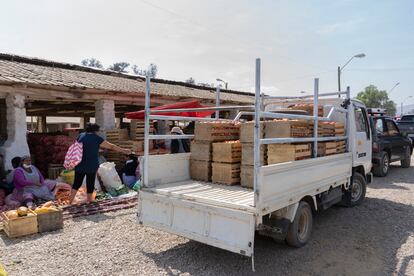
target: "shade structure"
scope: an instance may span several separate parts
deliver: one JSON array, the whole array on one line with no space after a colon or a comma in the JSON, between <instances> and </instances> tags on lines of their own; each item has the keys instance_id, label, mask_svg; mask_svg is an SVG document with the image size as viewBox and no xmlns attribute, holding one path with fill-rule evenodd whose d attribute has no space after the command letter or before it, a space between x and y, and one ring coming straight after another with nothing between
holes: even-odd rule
<instances>
[{"instance_id":1,"label":"shade structure","mask_svg":"<svg viewBox=\"0 0 414 276\"><path fill-rule=\"evenodd\" d=\"M179 102L171 104L168 104L152 108L150 109L153 110L178 109L184 109L182 112L168 112L158 113L158 115L172 116L195 117L205 117L210 116L216 111L185 111L185 109L191 108L198 108L207 107L209 106L204 106L199 103L199 101L189 101L187 102ZM145 110L138 111L125 113L126 118L130 119L143 120L145 116Z\"/></svg>"}]
</instances>

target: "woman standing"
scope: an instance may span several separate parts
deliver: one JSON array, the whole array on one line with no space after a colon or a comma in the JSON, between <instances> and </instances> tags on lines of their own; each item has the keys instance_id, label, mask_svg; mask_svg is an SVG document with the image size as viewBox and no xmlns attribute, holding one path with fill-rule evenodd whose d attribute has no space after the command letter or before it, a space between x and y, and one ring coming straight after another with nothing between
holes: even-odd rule
<instances>
[{"instance_id":1,"label":"woman standing","mask_svg":"<svg viewBox=\"0 0 414 276\"><path fill-rule=\"evenodd\" d=\"M81 142L83 145L83 150L82 159L80 163L75 167L75 176L74 183L72 187L70 199L70 203L72 203L75 197L78 190L81 186L84 179L86 175L87 197L87 202L91 202L93 200L92 196L94 189L95 180L97 171L99 167L99 149L101 148L115 151L126 154L132 154L131 150L121 148L104 140L104 139L97 134L100 128L97 124L88 123L85 130L86 132L81 134L78 138L78 142Z\"/></svg>"}]
</instances>

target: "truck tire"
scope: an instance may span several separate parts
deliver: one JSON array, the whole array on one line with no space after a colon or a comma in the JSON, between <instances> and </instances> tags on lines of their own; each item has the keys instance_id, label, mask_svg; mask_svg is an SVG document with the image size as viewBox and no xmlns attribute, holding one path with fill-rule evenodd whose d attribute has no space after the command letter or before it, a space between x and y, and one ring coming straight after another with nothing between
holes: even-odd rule
<instances>
[{"instance_id":1,"label":"truck tire","mask_svg":"<svg viewBox=\"0 0 414 276\"><path fill-rule=\"evenodd\" d=\"M389 158L389 156L387 152L383 151L380 156L380 158L379 163L373 166L373 173L375 176L382 177L386 176L388 173L390 163Z\"/></svg>"},{"instance_id":2,"label":"truck tire","mask_svg":"<svg viewBox=\"0 0 414 276\"><path fill-rule=\"evenodd\" d=\"M291 246L299 248L305 245L309 240L311 236L313 224L313 219L312 210L309 204L305 201L301 201L296 212L294 220L290 225L287 233L286 240L287 244Z\"/></svg>"},{"instance_id":3,"label":"truck tire","mask_svg":"<svg viewBox=\"0 0 414 276\"><path fill-rule=\"evenodd\" d=\"M401 161L401 167L404 168L409 168L411 163L411 151L410 147L407 147L405 151L405 153L403 159Z\"/></svg>"},{"instance_id":4,"label":"truck tire","mask_svg":"<svg viewBox=\"0 0 414 276\"><path fill-rule=\"evenodd\" d=\"M350 207L356 206L361 204L364 201L366 193L366 181L363 175L360 174L355 172L352 178L353 180L351 190L351 194Z\"/></svg>"}]
</instances>

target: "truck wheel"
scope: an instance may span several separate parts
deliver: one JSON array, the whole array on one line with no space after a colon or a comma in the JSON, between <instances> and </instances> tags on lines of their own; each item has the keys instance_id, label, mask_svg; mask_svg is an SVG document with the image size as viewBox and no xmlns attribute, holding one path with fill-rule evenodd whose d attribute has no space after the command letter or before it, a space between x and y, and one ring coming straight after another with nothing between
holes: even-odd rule
<instances>
[{"instance_id":1,"label":"truck wheel","mask_svg":"<svg viewBox=\"0 0 414 276\"><path fill-rule=\"evenodd\" d=\"M366 181L364 177L359 173L354 173L353 178L352 176L353 180L351 190L351 198L350 205L351 207L359 205L362 203L365 197L366 191Z\"/></svg>"},{"instance_id":2,"label":"truck wheel","mask_svg":"<svg viewBox=\"0 0 414 276\"><path fill-rule=\"evenodd\" d=\"M401 160L401 167L405 168L409 168L411 163L411 151L410 147L407 147L405 151L404 157L402 158L405 158Z\"/></svg>"},{"instance_id":3,"label":"truck wheel","mask_svg":"<svg viewBox=\"0 0 414 276\"><path fill-rule=\"evenodd\" d=\"M388 173L390 163L388 153L384 151L381 154L379 163L378 164L373 166L373 172L375 176L383 177L387 175Z\"/></svg>"},{"instance_id":4,"label":"truck wheel","mask_svg":"<svg viewBox=\"0 0 414 276\"><path fill-rule=\"evenodd\" d=\"M288 231L286 238L286 241L288 245L299 248L305 245L309 240L311 236L313 224L313 220L312 211L310 206L306 201L301 201L299 204L294 220L290 225Z\"/></svg>"}]
</instances>

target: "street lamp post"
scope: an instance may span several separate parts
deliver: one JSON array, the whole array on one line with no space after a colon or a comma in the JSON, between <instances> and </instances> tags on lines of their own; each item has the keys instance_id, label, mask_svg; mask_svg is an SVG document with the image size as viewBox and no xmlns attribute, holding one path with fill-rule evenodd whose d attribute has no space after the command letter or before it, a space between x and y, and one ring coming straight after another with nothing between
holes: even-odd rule
<instances>
[{"instance_id":1,"label":"street lamp post","mask_svg":"<svg viewBox=\"0 0 414 276\"><path fill-rule=\"evenodd\" d=\"M363 53L359 54L358 54L351 57L342 67L338 66L337 70L338 78L338 91L341 91L341 74L344 68L355 58L364 58L366 55Z\"/></svg>"},{"instance_id":2,"label":"street lamp post","mask_svg":"<svg viewBox=\"0 0 414 276\"><path fill-rule=\"evenodd\" d=\"M228 89L228 83L223 80L219 78L217 78L216 81L221 82L223 83L226 90Z\"/></svg>"},{"instance_id":3,"label":"street lamp post","mask_svg":"<svg viewBox=\"0 0 414 276\"><path fill-rule=\"evenodd\" d=\"M400 86L400 82L398 82L389 90L388 94L390 94L399 84Z\"/></svg>"},{"instance_id":4,"label":"street lamp post","mask_svg":"<svg viewBox=\"0 0 414 276\"><path fill-rule=\"evenodd\" d=\"M403 103L410 98L414 97L412 95L410 96L405 99L403 99L405 100L401 102L401 117L403 114Z\"/></svg>"}]
</instances>

